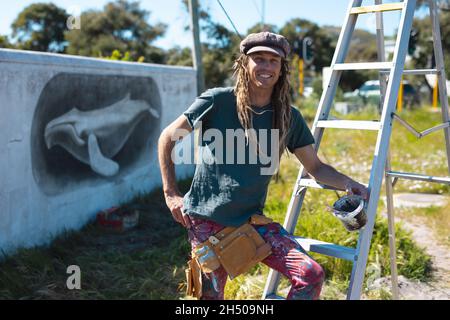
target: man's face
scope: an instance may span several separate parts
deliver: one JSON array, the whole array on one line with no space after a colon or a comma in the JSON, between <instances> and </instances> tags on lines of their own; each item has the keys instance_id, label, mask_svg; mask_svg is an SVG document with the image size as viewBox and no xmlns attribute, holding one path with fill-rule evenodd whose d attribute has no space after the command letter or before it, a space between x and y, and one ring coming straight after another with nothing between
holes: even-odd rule
<instances>
[{"instance_id":1,"label":"man's face","mask_svg":"<svg viewBox=\"0 0 450 320\"><path fill-rule=\"evenodd\" d=\"M279 78L281 71L281 66L282 64L281 57L275 54L268 52L256 52L249 55L248 66L248 70L250 78L251 84L254 87L264 89L273 89Z\"/></svg>"}]
</instances>

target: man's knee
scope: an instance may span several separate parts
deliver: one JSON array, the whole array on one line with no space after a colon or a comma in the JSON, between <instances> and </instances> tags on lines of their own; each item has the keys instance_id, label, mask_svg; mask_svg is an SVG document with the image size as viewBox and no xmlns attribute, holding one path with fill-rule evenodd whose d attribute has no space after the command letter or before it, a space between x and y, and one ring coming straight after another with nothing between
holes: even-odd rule
<instances>
[{"instance_id":1,"label":"man's knee","mask_svg":"<svg viewBox=\"0 0 450 320\"><path fill-rule=\"evenodd\" d=\"M318 284L322 285L325 279L325 273L323 268L315 261L311 259L308 264L307 268L304 269L304 280L310 284Z\"/></svg>"}]
</instances>

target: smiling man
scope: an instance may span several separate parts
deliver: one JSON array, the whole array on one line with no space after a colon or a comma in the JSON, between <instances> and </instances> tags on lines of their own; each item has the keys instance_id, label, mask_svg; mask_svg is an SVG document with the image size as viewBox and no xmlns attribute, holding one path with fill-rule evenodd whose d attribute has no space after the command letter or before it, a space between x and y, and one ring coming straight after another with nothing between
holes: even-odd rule
<instances>
[{"instance_id":1,"label":"smiling man","mask_svg":"<svg viewBox=\"0 0 450 320\"><path fill-rule=\"evenodd\" d=\"M251 217L256 214L262 217L269 183L275 171L265 169L278 161L286 149L297 157L311 176L322 183L340 188L367 198L369 194L364 186L337 171L319 159L313 147L314 139L300 112L290 105L289 64L287 58L291 49L288 42L282 35L267 32L248 35L240 44L240 55L234 63L235 87L211 89L200 95L188 109L162 132L159 141L159 159L166 202L175 220L187 228L192 250L226 227L237 227L250 221L259 234L271 247L271 254L261 261L285 275L292 285L287 299L318 299L324 279L323 269L305 251L281 225L273 222L268 223L252 222ZM176 141L191 132L195 128L199 128L203 137L213 130L208 139L202 139L199 148L202 152L202 160L197 165L190 190L184 197L176 186L174 163L171 155ZM202 299L222 299L228 274L222 266L211 272L202 272ZM246 161L236 161L241 155ZM217 143L223 139L226 143ZM259 161L254 161L257 154ZM227 159L223 162L217 159Z\"/></svg>"}]
</instances>

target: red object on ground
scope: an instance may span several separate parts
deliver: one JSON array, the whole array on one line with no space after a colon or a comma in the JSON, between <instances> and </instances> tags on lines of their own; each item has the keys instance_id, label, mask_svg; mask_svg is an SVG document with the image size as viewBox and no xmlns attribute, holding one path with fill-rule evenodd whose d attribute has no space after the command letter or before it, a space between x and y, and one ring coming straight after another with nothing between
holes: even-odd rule
<instances>
[{"instance_id":1,"label":"red object on ground","mask_svg":"<svg viewBox=\"0 0 450 320\"><path fill-rule=\"evenodd\" d=\"M117 231L122 232L132 228L137 225L139 217L139 210L128 210L118 207L112 207L108 209L100 211L97 215L97 222L100 226Z\"/></svg>"}]
</instances>

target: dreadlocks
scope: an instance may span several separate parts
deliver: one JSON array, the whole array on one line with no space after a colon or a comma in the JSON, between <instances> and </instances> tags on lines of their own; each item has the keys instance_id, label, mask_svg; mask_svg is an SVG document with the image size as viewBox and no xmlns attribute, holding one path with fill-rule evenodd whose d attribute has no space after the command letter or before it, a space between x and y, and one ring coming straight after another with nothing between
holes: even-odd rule
<instances>
[{"instance_id":1,"label":"dreadlocks","mask_svg":"<svg viewBox=\"0 0 450 320\"><path fill-rule=\"evenodd\" d=\"M271 99L274 112L272 129L279 129L279 158L282 154L285 151L287 142L286 141L291 119L290 93L289 74L289 63L286 59L282 59L282 63L280 76L274 88ZM246 133L247 138L249 129L253 129L252 120L252 115L249 89L250 83L250 78L247 67L249 58L246 54L241 54L235 61L233 67L234 73L233 75L236 79L236 84L234 89L237 100L237 111L239 120Z\"/></svg>"}]
</instances>

